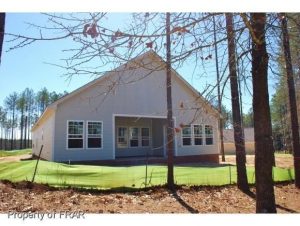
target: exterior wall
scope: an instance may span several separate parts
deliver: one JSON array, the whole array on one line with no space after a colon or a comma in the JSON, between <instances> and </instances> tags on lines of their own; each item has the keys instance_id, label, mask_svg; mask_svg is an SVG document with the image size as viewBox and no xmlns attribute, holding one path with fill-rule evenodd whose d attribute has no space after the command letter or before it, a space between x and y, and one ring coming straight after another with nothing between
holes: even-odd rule
<instances>
[{"instance_id":1,"label":"exterior wall","mask_svg":"<svg viewBox=\"0 0 300 226\"><path fill-rule=\"evenodd\" d=\"M112 115L108 115L102 112L103 111L98 112L92 107L87 108L86 103L80 99L80 96L78 97L66 102L61 106L58 106L56 114L57 114L55 122L55 134L54 157L54 161L76 161L99 160L114 159L114 154L112 151L112 123L113 125ZM83 149L67 149L67 120L84 120L84 132ZM102 137L102 148L98 149L86 149L86 125L87 121L102 121L103 132Z\"/></svg>"},{"instance_id":2,"label":"exterior wall","mask_svg":"<svg viewBox=\"0 0 300 226\"><path fill-rule=\"evenodd\" d=\"M225 154L235 154L235 149L234 138L233 129L227 129L223 131L224 137L224 148ZM255 150L254 133L254 129L252 128L245 128L244 131L245 141L245 145L246 153L249 154L254 154Z\"/></svg>"},{"instance_id":3,"label":"exterior wall","mask_svg":"<svg viewBox=\"0 0 300 226\"><path fill-rule=\"evenodd\" d=\"M44 145L41 155L41 158L44 159L48 160L52 160L53 141L54 137L54 133L55 113L53 113L49 116L48 116L42 124L32 132L32 151L34 155L38 156L41 146Z\"/></svg>"},{"instance_id":4,"label":"exterior wall","mask_svg":"<svg viewBox=\"0 0 300 226\"><path fill-rule=\"evenodd\" d=\"M236 153L235 148L235 144L233 143L224 143L224 150L225 154L234 154ZM245 142L246 155L247 154L254 154L255 152L255 142Z\"/></svg>"},{"instance_id":5,"label":"exterior wall","mask_svg":"<svg viewBox=\"0 0 300 226\"><path fill-rule=\"evenodd\" d=\"M133 70L120 70L99 82L68 99L57 106L55 125L55 132L54 161L70 161L103 160L114 159L116 154L112 151L115 145L115 124L119 122L113 120L113 115L132 115L160 117L166 117L166 101L165 70L157 70L159 64L155 63L149 63L147 60L147 68L156 68L152 71L141 68ZM219 154L218 143L217 128L218 124L217 117L206 110L201 100L188 88L182 85L182 81L173 76L172 87L173 91L173 101L174 115L176 121L175 126L177 127L181 124L198 123L209 124L213 126L214 130L214 145L206 146L200 146L182 147L181 144L180 134L176 134L177 148L176 155L180 156L204 154ZM88 150L84 148L81 150L67 150L66 143L67 120L94 120L103 122L103 148L99 150ZM184 106L184 110L179 108L182 102ZM162 140L156 140L157 146ZM187 110L192 107L195 110Z\"/></svg>"},{"instance_id":6,"label":"exterior wall","mask_svg":"<svg viewBox=\"0 0 300 226\"><path fill-rule=\"evenodd\" d=\"M234 133L233 129L226 129L223 131L224 143L234 143ZM254 142L254 128L244 128L244 132L245 142Z\"/></svg>"},{"instance_id":7,"label":"exterior wall","mask_svg":"<svg viewBox=\"0 0 300 226\"><path fill-rule=\"evenodd\" d=\"M209 111L207 109L203 102L187 87L181 85L180 81L175 77L172 84L173 92L173 102L174 116L176 119L175 127L180 127L180 125L198 124L205 125L211 125L213 128L213 145L186 146L182 146L181 132L177 133L176 136L177 151L175 151L177 156L195 155L218 154L219 152L218 122L218 118Z\"/></svg>"},{"instance_id":8,"label":"exterior wall","mask_svg":"<svg viewBox=\"0 0 300 226\"><path fill-rule=\"evenodd\" d=\"M136 157L134 158L118 158L114 160L101 160L83 161L79 161L75 163L77 164L81 164L98 165L119 166L137 165L154 164L167 164L167 158L157 157L151 157L147 159L144 157ZM219 154L210 154L208 155L195 155L175 156L174 159L174 164L179 165L183 165L193 163L199 163L203 164L204 163L208 164L215 163L219 164Z\"/></svg>"}]
</instances>

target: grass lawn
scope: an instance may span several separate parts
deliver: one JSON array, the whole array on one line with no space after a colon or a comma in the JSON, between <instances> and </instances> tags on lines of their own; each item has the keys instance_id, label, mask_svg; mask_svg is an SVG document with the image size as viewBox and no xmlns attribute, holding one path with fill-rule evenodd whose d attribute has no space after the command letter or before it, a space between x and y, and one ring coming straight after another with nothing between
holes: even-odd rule
<instances>
[{"instance_id":1,"label":"grass lawn","mask_svg":"<svg viewBox=\"0 0 300 226\"><path fill-rule=\"evenodd\" d=\"M44 161L40 161L36 177L35 182L47 184L54 186L67 186L91 188L106 189L127 187L128 188L140 188L145 186L145 166L114 167L102 166L76 165L70 165ZM175 180L177 184L182 185L216 185L216 186L236 183L236 167L232 166L209 167L201 166L175 166ZM36 160L12 162L4 162L0 163L0 179L6 179L15 182L25 180L31 180L36 162ZM161 185L166 184L167 166L152 165L148 167L148 186ZM275 181L288 181L294 178L294 172L290 169L274 168L273 173ZM247 167L248 177L249 183L254 183L254 167Z\"/></svg>"},{"instance_id":2,"label":"grass lawn","mask_svg":"<svg viewBox=\"0 0 300 226\"><path fill-rule=\"evenodd\" d=\"M276 153L275 151L275 157L291 157L292 159L293 155L289 153Z\"/></svg>"},{"instance_id":3,"label":"grass lawn","mask_svg":"<svg viewBox=\"0 0 300 226\"><path fill-rule=\"evenodd\" d=\"M23 149L21 150L16 150L8 151L0 150L0 157L15 156L19 155L28 154L32 153L32 150L30 149Z\"/></svg>"}]
</instances>

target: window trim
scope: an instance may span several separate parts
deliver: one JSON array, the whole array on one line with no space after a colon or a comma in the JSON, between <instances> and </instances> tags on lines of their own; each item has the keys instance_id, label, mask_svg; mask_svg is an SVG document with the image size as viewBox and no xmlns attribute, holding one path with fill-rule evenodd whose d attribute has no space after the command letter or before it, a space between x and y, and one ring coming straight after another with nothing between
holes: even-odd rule
<instances>
[{"instance_id":1,"label":"window trim","mask_svg":"<svg viewBox=\"0 0 300 226\"><path fill-rule=\"evenodd\" d=\"M67 120L66 131L66 150L84 150L85 144L85 138L84 140L85 134L85 121L83 120ZM83 141L82 147L78 148L69 148L68 144L69 136L69 122L81 122L83 123L83 127L82 140L83 140L82 143Z\"/></svg>"},{"instance_id":2,"label":"window trim","mask_svg":"<svg viewBox=\"0 0 300 226\"><path fill-rule=\"evenodd\" d=\"M150 127L142 126L144 127L140 127L140 148L148 148L152 147L151 140L152 140L151 137L151 131ZM142 129L147 129L149 130L149 134L148 139L143 139L142 133ZM149 140L149 145L147 146L143 146L142 144L143 140Z\"/></svg>"},{"instance_id":3,"label":"window trim","mask_svg":"<svg viewBox=\"0 0 300 226\"><path fill-rule=\"evenodd\" d=\"M190 125L192 126L192 143L193 145L191 146L204 146L205 133L204 128L206 127L202 124L194 124ZM198 136L196 137L194 131L194 126L201 126L201 132L202 130L201 137ZM195 138L200 138L202 139L202 144L200 145L196 145L195 142Z\"/></svg>"},{"instance_id":4,"label":"window trim","mask_svg":"<svg viewBox=\"0 0 300 226\"><path fill-rule=\"evenodd\" d=\"M198 124L194 123L196 124L190 124L189 126L191 130L191 144L189 145L183 145L183 127L181 130L181 147L193 147L206 146L210 146L215 145L214 139L215 140L214 130L214 126L210 124ZM194 138L195 140L194 129L194 125L201 125L202 127L202 145L195 145ZM206 139L205 126L211 126L212 128L212 137L211 137L213 140L212 144L206 144ZM189 125L184 125L185 127Z\"/></svg>"},{"instance_id":5,"label":"window trim","mask_svg":"<svg viewBox=\"0 0 300 226\"><path fill-rule=\"evenodd\" d=\"M85 141L86 139L85 145L86 143L86 149L91 150L102 150L103 148L103 121L89 120L87 120L86 123L86 128L85 139L86 137ZM89 136L88 129L88 123L90 122L94 122L101 123L101 147L99 148L100 147L94 148L89 148L88 145L88 137L89 139L88 134Z\"/></svg>"},{"instance_id":6,"label":"window trim","mask_svg":"<svg viewBox=\"0 0 300 226\"><path fill-rule=\"evenodd\" d=\"M117 149L132 149L141 148L139 149L146 148L151 148L152 146L152 144L151 127L147 126L125 126L119 125L118 127L117 125L116 138L116 145ZM119 128L126 128L128 132L127 133L127 146L122 147L118 147L118 142L119 134L118 132ZM131 146L130 141L130 129L132 128L138 128L138 146ZM144 128L149 129L149 145L147 146L142 146L142 129ZM143 139L146 140L148 139Z\"/></svg>"},{"instance_id":7,"label":"window trim","mask_svg":"<svg viewBox=\"0 0 300 226\"><path fill-rule=\"evenodd\" d=\"M215 141L214 136L214 129L213 125L209 124L204 124L204 132L205 144L203 145L208 146L210 146L215 145L214 139ZM206 137L207 139L205 131L205 126L211 126L212 128L212 137L210 137L214 140L212 140L212 144L206 144Z\"/></svg>"},{"instance_id":8,"label":"window trim","mask_svg":"<svg viewBox=\"0 0 300 226\"><path fill-rule=\"evenodd\" d=\"M129 147L129 135L128 126L124 126L120 125L121 126L117 126L117 134L116 138L117 137L116 141L117 149L124 149ZM118 141L119 136L120 138L119 134L119 128L126 128L127 130L127 136L124 137L127 139L127 145L123 147L119 147L118 144L119 142Z\"/></svg>"},{"instance_id":9,"label":"window trim","mask_svg":"<svg viewBox=\"0 0 300 226\"><path fill-rule=\"evenodd\" d=\"M135 148L133 149L137 148L141 148L140 141L141 134L140 131L141 133L140 127L134 126L133 127L131 126L127 127L129 128L128 133L128 148ZM131 138L130 129L132 128L137 128L138 130L138 134L137 138L138 144L137 146L131 146L131 142L129 141L131 141L130 136Z\"/></svg>"},{"instance_id":10,"label":"window trim","mask_svg":"<svg viewBox=\"0 0 300 226\"><path fill-rule=\"evenodd\" d=\"M185 127L190 127L191 133L190 132L190 137L184 137L183 134L183 127L181 130L181 146L184 147L188 147L193 146L193 136L192 125L187 126L189 125L187 125L182 126ZM191 140L191 144L189 145L184 145L183 142L183 138L190 138Z\"/></svg>"}]
</instances>

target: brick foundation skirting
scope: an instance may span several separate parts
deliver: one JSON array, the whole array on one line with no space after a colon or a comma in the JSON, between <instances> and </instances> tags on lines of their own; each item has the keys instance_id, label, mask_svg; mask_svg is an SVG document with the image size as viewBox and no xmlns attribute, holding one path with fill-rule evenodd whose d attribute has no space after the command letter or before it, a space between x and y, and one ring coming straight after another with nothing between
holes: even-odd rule
<instances>
[{"instance_id":1,"label":"brick foundation skirting","mask_svg":"<svg viewBox=\"0 0 300 226\"><path fill-rule=\"evenodd\" d=\"M114 160L108 160L76 161L71 161L70 164L78 164L99 165L113 166L130 165L143 165L147 163L148 161L148 164L167 164L167 158L159 157L149 157L148 160L144 157L132 157L124 158L126 157L122 158L118 158ZM218 164L219 162L219 155L217 154L211 154L209 155L201 155L179 156L175 156L174 159L174 163L177 164L198 163L213 163ZM70 162L66 162L64 163L68 163Z\"/></svg>"},{"instance_id":2,"label":"brick foundation skirting","mask_svg":"<svg viewBox=\"0 0 300 226\"><path fill-rule=\"evenodd\" d=\"M211 154L209 155L201 155L183 156L176 156L175 159L175 163L179 164L186 163L217 163L218 165L219 161L219 155L217 154Z\"/></svg>"}]
</instances>

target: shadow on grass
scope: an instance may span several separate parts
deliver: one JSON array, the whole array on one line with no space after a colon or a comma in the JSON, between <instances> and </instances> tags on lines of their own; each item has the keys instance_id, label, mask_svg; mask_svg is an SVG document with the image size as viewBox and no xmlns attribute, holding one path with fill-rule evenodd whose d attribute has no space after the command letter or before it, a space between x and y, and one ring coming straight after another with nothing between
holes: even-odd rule
<instances>
[{"instance_id":1,"label":"shadow on grass","mask_svg":"<svg viewBox=\"0 0 300 226\"><path fill-rule=\"evenodd\" d=\"M293 180L293 176L292 175L290 167L288 170L288 174L291 181Z\"/></svg>"},{"instance_id":2,"label":"shadow on grass","mask_svg":"<svg viewBox=\"0 0 300 226\"><path fill-rule=\"evenodd\" d=\"M225 163L224 164L210 163L187 163L185 164L175 164L176 167L185 167L189 168L187 167L196 168L196 167L203 168L218 168L231 166L229 167L235 167L235 165L233 164L227 163L229 164Z\"/></svg>"},{"instance_id":3,"label":"shadow on grass","mask_svg":"<svg viewBox=\"0 0 300 226\"><path fill-rule=\"evenodd\" d=\"M162 188L163 189L167 189L167 185L162 185L147 187L142 188L136 187L117 187L105 189L94 187L87 186L89 187L81 186L82 187L67 186L56 186L43 183L35 183L37 182L32 183L31 181L24 181L14 182L4 179L5 180L0 180L0 183L2 183L16 189L20 190L27 189L33 190L48 191L49 191L72 190L76 192L82 193L101 194L122 193L146 192L149 191Z\"/></svg>"}]
</instances>

